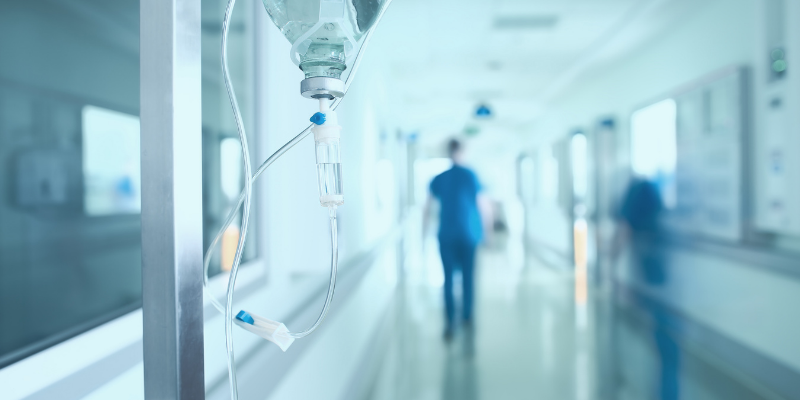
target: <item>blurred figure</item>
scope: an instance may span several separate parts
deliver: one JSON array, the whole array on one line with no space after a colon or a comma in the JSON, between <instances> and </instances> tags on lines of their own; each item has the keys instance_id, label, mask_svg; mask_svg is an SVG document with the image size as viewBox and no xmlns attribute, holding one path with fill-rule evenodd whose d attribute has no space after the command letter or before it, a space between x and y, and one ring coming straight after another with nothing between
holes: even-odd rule
<instances>
[{"instance_id":1,"label":"blurred figure","mask_svg":"<svg viewBox=\"0 0 800 400\"><path fill-rule=\"evenodd\" d=\"M627 187L620 212L620 222L616 240L616 246L615 253L619 253L624 246L624 242L629 242L631 254L637 270L646 283L654 285L661 285L665 279L664 275L663 260L658 251L658 241L660 233L659 224L660 216L664 208L659 189L655 183L643 178L634 178Z\"/></svg>"},{"instance_id":2,"label":"blurred figure","mask_svg":"<svg viewBox=\"0 0 800 400\"><path fill-rule=\"evenodd\" d=\"M453 163L452 168L435 177L430 185L430 194L424 210L425 227L430 212L432 196L440 202L440 220L438 236L441 257L444 270L444 293L446 313L446 327L444 335L447 340L452 338L455 326L455 303L453 293L453 273L456 268L460 268L462 272L463 294L462 314L465 324L471 325L474 289L474 265L476 249L483 237L482 217L479 208L481 186L475 173L462 165L463 159L463 146L457 139L451 139L448 144L448 153Z\"/></svg>"},{"instance_id":3,"label":"blurred figure","mask_svg":"<svg viewBox=\"0 0 800 400\"><path fill-rule=\"evenodd\" d=\"M618 254L626 241L630 243L631 260L637 278L650 286L660 286L666 282L666 254L661 248L660 241L662 237L660 226L660 218L664 208L660 190L657 184L643 178L634 178L627 188L620 212L620 225L616 240L617 246L614 252ZM654 329L653 335L660 361L660 372L658 392L658 398L662 400L676 400L680 399L679 380L680 348L668 330L669 326L676 327L677 321L670 318L667 310L655 299L643 295L638 297L641 306L651 317Z\"/></svg>"}]
</instances>

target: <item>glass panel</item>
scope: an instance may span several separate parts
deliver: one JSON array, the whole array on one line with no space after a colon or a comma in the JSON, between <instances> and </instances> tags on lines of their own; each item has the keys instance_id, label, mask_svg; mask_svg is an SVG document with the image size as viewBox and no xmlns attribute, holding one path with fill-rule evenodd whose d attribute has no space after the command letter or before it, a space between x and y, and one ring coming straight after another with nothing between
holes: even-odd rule
<instances>
[{"instance_id":1,"label":"glass panel","mask_svg":"<svg viewBox=\"0 0 800 400\"><path fill-rule=\"evenodd\" d=\"M571 143L572 166L573 180L573 193L576 198L576 202L585 202L588 190L588 161L587 140L585 135L581 133L577 133L572 136Z\"/></svg>"},{"instance_id":2,"label":"glass panel","mask_svg":"<svg viewBox=\"0 0 800 400\"><path fill-rule=\"evenodd\" d=\"M61 2L0 1L0 194L0 363L1 367L138 307L141 300L139 137L139 1L72 0Z\"/></svg>"},{"instance_id":3,"label":"glass panel","mask_svg":"<svg viewBox=\"0 0 800 400\"><path fill-rule=\"evenodd\" d=\"M236 205L243 186L243 176L240 145L236 126L222 76L220 60L221 26L227 0L202 0L202 53L203 67L202 98L203 106L204 242L204 249L208 247L224 222L232 207ZM264 12L255 8L252 0L241 0L236 3L228 38L228 57L230 73L250 142L251 158L254 171L263 160L255 156L253 112L253 95L254 81L252 68L253 34L253 12ZM209 267L209 275L214 275L230 269L239 235L239 226L241 219L237 218L224 234ZM256 258L256 210L259 199L254 197L251 214L251 222L243 262Z\"/></svg>"},{"instance_id":4,"label":"glass panel","mask_svg":"<svg viewBox=\"0 0 800 400\"><path fill-rule=\"evenodd\" d=\"M634 174L640 177L657 183L661 191L664 204L667 208L673 208L676 203L675 172L677 157L676 123L677 107L675 99L667 99L634 112L631 118L631 166Z\"/></svg>"},{"instance_id":5,"label":"glass panel","mask_svg":"<svg viewBox=\"0 0 800 400\"><path fill-rule=\"evenodd\" d=\"M84 106L82 113L83 166L84 186L84 210L87 215L98 216L133 213L138 215L141 211L140 136L139 117L94 106Z\"/></svg>"}]
</instances>

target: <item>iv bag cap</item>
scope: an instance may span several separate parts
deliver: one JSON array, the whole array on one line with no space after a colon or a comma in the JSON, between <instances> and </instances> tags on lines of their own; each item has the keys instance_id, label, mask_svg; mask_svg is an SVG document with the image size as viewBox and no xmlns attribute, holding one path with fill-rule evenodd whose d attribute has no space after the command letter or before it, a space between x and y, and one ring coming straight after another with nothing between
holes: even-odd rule
<instances>
[{"instance_id":1,"label":"iv bag cap","mask_svg":"<svg viewBox=\"0 0 800 400\"><path fill-rule=\"evenodd\" d=\"M255 321L254 320L252 316L242 309L237 315L236 318L237 319L248 324L253 325Z\"/></svg>"},{"instance_id":2,"label":"iv bag cap","mask_svg":"<svg viewBox=\"0 0 800 400\"><path fill-rule=\"evenodd\" d=\"M303 97L314 99L325 98L331 99L336 98L340 98L344 96L344 82L336 78L324 77L312 77L301 80L301 93Z\"/></svg>"}]
</instances>

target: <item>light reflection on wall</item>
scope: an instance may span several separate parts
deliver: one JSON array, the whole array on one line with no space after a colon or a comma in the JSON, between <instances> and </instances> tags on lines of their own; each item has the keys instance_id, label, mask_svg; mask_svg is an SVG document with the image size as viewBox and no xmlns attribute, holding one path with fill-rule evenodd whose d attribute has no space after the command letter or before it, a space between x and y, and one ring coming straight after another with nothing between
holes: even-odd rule
<instances>
[{"instance_id":1,"label":"light reflection on wall","mask_svg":"<svg viewBox=\"0 0 800 400\"><path fill-rule=\"evenodd\" d=\"M585 327L587 322L586 309L588 294L587 268L588 250L588 227L585 217L587 210L586 204L588 189L588 160L587 137L582 133L577 133L572 136L570 145L573 182L573 206L574 220L573 229L574 273L575 287L574 291L576 307L576 322L579 327Z\"/></svg>"},{"instance_id":2,"label":"light reflection on wall","mask_svg":"<svg viewBox=\"0 0 800 400\"><path fill-rule=\"evenodd\" d=\"M220 143L220 182L222 191L227 198L230 207L235 206L243 187L242 168L242 158L240 142L237 138L223 138ZM233 224L227 227L221 239L220 262L220 269L223 271L229 271L233 263L240 234L239 224L241 219L237 217Z\"/></svg>"},{"instance_id":3,"label":"light reflection on wall","mask_svg":"<svg viewBox=\"0 0 800 400\"><path fill-rule=\"evenodd\" d=\"M220 177L221 189L230 202L237 201L243 186L242 177L242 164L241 147L237 138L226 138L221 140L220 145Z\"/></svg>"},{"instance_id":4,"label":"light reflection on wall","mask_svg":"<svg viewBox=\"0 0 800 400\"><path fill-rule=\"evenodd\" d=\"M585 306L588 298L587 253L587 249L588 229L586 220L581 218L576 220L574 224L574 258L575 266L574 270L575 288L575 303L579 306Z\"/></svg>"}]
</instances>

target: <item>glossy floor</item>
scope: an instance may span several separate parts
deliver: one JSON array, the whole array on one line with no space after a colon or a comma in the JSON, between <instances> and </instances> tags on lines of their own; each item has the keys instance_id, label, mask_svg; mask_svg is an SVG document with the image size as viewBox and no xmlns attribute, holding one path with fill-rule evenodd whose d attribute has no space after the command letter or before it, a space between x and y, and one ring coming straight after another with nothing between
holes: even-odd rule
<instances>
[{"instance_id":1,"label":"glossy floor","mask_svg":"<svg viewBox=\"0 0 800 400\"><path fill-rule=\"evenodd\" d=\"M411 399L429 400L440 399L551 399L555 400L628 399L697 399L701 400L770 399L746 379L661 330L658 314L613 302L601 290L590 287L588 299L582 301L580 284L576 287L572 272L568 268L551 267L530 257L523 257L521 249L506 245L492 250L483 249L479 255L475 321L472 327L461 326L452 342L443 341L442 278L433 241L420 248L407 250L408 256L394 311L393 324L377 375L367 398L380 400Z\"/></svg>"}]
</instances>

